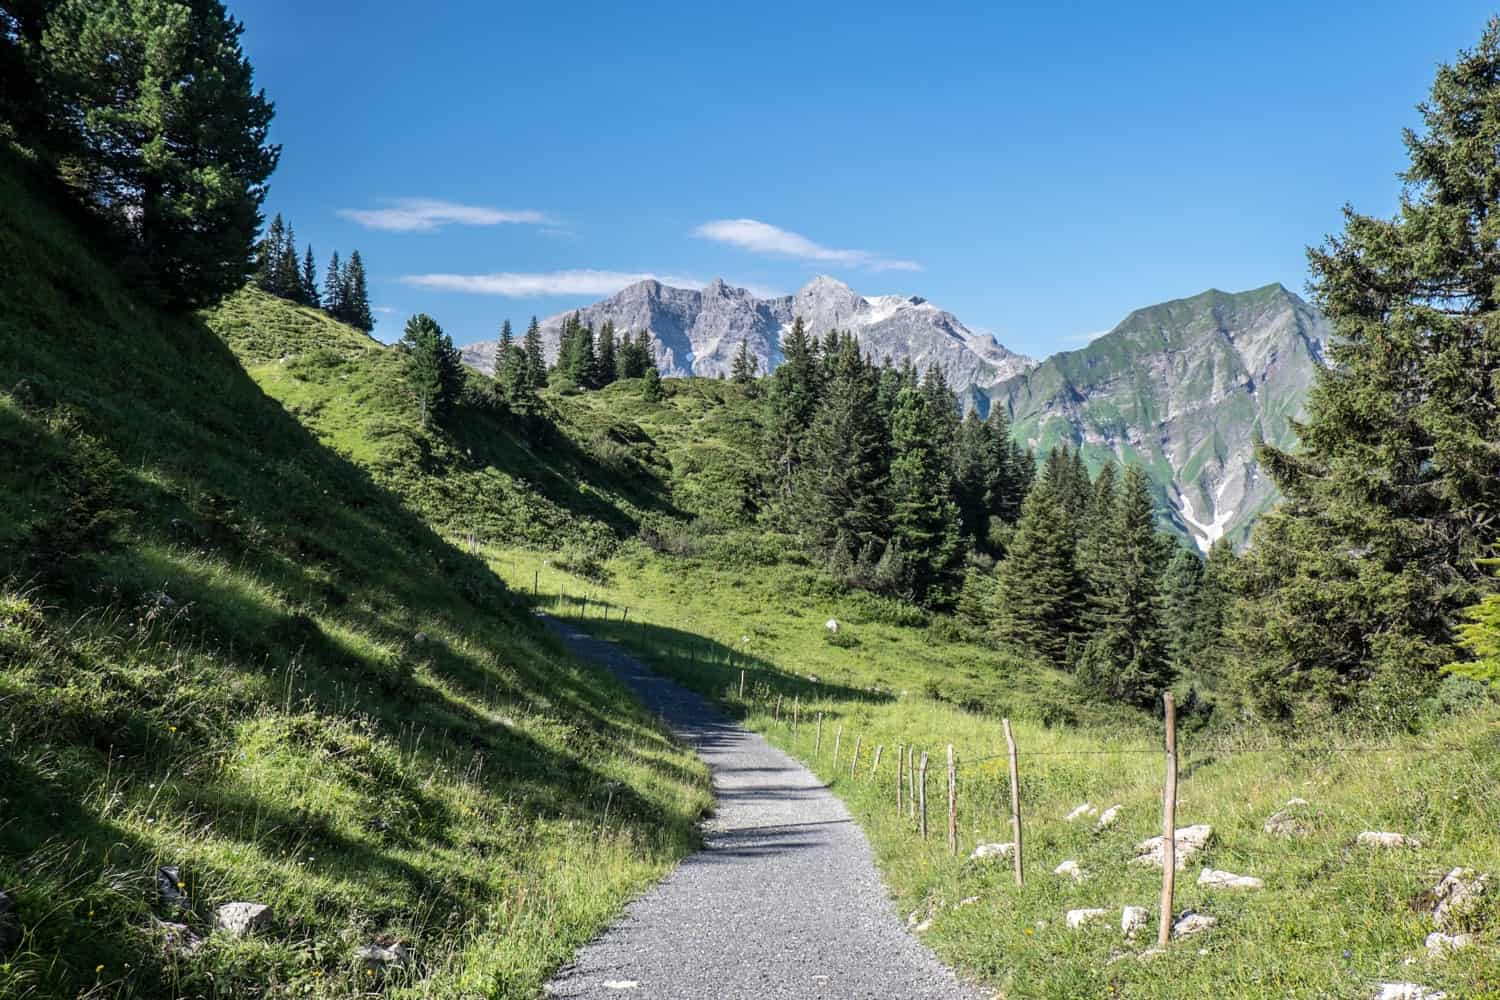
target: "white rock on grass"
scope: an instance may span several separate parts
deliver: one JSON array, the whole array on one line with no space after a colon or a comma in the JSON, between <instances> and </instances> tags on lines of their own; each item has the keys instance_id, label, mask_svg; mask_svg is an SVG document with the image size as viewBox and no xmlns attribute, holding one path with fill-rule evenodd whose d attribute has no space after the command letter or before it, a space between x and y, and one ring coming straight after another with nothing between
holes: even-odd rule
<instances>
[{"instance_id":1,"label":"white rock on grass","mask_svg":"<svg viewBox=\"0 0 1500 1000\"><path fill-rule=\"evenodd\" d=\"M1416 839L1397 832L1365 831L1358 835L1357 841L1360 846L1388 849L1417 849L1422 846L1420 841Z\"/></svg>"},{"instance_id":2,"label":"white rock on grass","mask_svg":"<svg viewBox=\"0 0 1500 1000\"><path fill-rule=\"evenodd\" d=\"M1098 811L1096 807L1086 802L1079 805L1065 817L1067 822L1073 822L1081 818L1096 816Z\"/></svg>"},{"instance_id":3,"label":"white rock on grass","mask_svg":"<svg viewBox=\"0 0 1500 1000\"><path fill-rule=\"evenodd\" d=\"M1055 875L1068 877L1076 882L1082 881L1087 878L1087 874L1082 870L1076 860L1067 860L1058 865L1054 870Z\"/></svg>"},{"instance_id":4,"label":"white rock on grass","mask_svg":"<svg viewBox=\"0 0 1500 1000\"><path fill-rule=\"evenodd\" d=\"M1470 934L1449 935L1440 931L1435 931L1428 935L1425 941L1425 945L1428 958L1437 958L1442 957L1451 952L1470 947L1473 943L1474 937Z\"/></svg>"},{"instance_id":5,"label":"white rock on grass","mask_svg":"<svg viewBox=\"0 0 1500 1000\"><path fill-rule=\"evenodd\" d=\"M1209 843L1213 835L1211 825L1201 824L1177 829L1175 835L1175 866L1178 871L1185 868L1191 856L1199 852ZM1164 837L1157 836L1138 843L1135 848L1139 855L1131 863L1161 867L1164 862L1163 853Z\"/></svg>"},{"instance_id":6,"label":"white rock on grass","mask_svg":"<svg viewBox=\"0 0 1500 1000\"><path fill-rule=\"evenodd\" d=\"M1470 868L1455 868L1445 875L1433 890L1437 901L1433 913L1434 925L1441 928L1472 913L1480 901L1489 883L1489 875L1476 873Z\"/></svg>"},{"instance_id":7,"label":"white rock on grass","mask_svg":"<svg viewBox=\"0 0 1500 1000\"><path fill-rule=\"evenodd\" d=\"M405 967L412 957L410 948L401 941L392 941L388 944L378 941L358 948L355 953L355 958L359 965L366 981L380 982L387 974Z\"/></svg>"},{"instance_id":8,"label":"white rock on grass","mask_svg":"<svg viewBox=\"0 0 1500 1000\"><path fill-rule=\"evenodd\" d=\"M836 619L831 618L825 623L825 627L828 632L836 634L839 631L840 625Z\"/></svg>"},{"instance_id":9,"label":"white rock on grass","mask_svg":"<svg viewBox=\"0 0 1500 1000\"><path fill-rule=\"evenodd\" d=\"M1126 906L1122 908L1121 931L1127 939L1133 939L1138 932L1147 926L1149 915L1147 908L1135 906Z\"/></svg>"},{"instance_id":10,"label":"white rock on grass","mask_svg":"<svg viewBox=\"0 0 1500 1000\"><path fill-rule=\"evenodd\" d=\"M1210 869L1203 869L1196 883L1202 887L1238 890L1257 890L1263 888L1264 884L1262 879L1255 877L1238 875L1226 871Z\"/></svg>"},{"instance_id":11,"label":"white rock on grass","mask_svg":"<svg viewBox=\"0 0 1500 1000\"><path fill-rule=\"evenodd\" d=\"M195 954L205 942L186 925L182 923L162 921L152 917L153 930L160 939L163 953L169 956L181 954L186 955Z\"/></svg>"},{"instance_id":12,"label":"white rock on grass","mask_svg":"<svg viewBox=\"0 0 1500 1000\"><path fill-rule=\"evenodd\" d=\"M1300 809L1311 805L1306 799L1292 798L1285 803L1282 808L1267 819L1263 825L1264 833L1285 837L1301 837L1307 832L1306 822L1297 814Z\"/></svg>"},{"instance_id":13,"label":"white rock on grass","mask_svg":"<svg viewBox=\"0 0 1500 1000\"><path fill-rule=\"evenodd\" d=\"M1078 929L1095 920L1106 915L1107 911L1101 908L1080 908L1067 911L1065 918L1066 926L1070 929Z\"/></svg>"},{"instance_id":14,"label":"white rock on grass","mask_svg":"<svg viewBox=\"0 0 1500 1000\"><path fill-rule=\"evenodd\" d=\"M1006 858L1014 851L1014 843L991 843L978 845L970 855L970 860L989 858Z\"/></svg>"},{"instance_id":15,"label":"white rock on grass","mask_svg":"<svg viewBox=\"0 0 1500 1000\"><path fill-rule=\"evenodd\" d=\"M1446 993L1429 990L1415 983L1404 982L1402 983L1383 983L1378 986L1372 1000L1445 1000Z\"/></svg>"},{"instance_id":16,"label":"white rock on grass","mask_svg":"<svg viewBox=\"0 0 1500 1000\"><path fill-rule=\"evenodd\" d=\"M963 898L953 905L954 910L979 903L981 897L977 895Z\"/></svg>"},{"instance_id":17,"label":"white rock on grass","mask_svg":"<svg viewBox=\"0 0 1500 1000\"><path fill-rule=\"evenodd\" d=\"M1172 938L1184 938L1196 935L1215 926L1217 922L1215 917L1193 911L1185 911L1173 925L1171 933Z\"/></svg>"},{"instance_id":18,"label":"white rock on grass","mask_svg":"<svg viewBox=\"0 0 1500 1000\"><path fill-rule=\"evenodd\" d=\"M1117 819L1122 806L1117 804L1105 810L1099 817L1096 827L1096 831L1102 831L1112 826Z\"/></svg>"},{"instance_id":19,"label":"white rock on grass","mask_svg":"<svg viewBox=\"0 0 1500 1000\"><path fill-rule=\"evenodd\" d=\"M270 927L274 919L271 908L264 904L245 902L231 902L218 907L215 913L215 928L231 937L238 938L247 936Z\"/></svg>"}]
</instances>

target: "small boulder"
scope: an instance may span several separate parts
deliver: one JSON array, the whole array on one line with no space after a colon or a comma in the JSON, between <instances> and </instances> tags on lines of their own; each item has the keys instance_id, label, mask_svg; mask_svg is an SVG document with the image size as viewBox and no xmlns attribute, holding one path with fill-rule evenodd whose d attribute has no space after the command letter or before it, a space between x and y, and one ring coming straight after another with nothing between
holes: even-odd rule
<instances>
[{"instance_id":1,"label":"small boulder","mask_svg":"<svg viewBox=\"0 0 1500 1000\"><path fill-rule=\"evenodd\" d=\"M413 639L414 644L419 645L425 644L427 640L425 632L418 631L414 636Z\"/></svg>"},{"instance_id":2,"label":"small boulder","mask_svg":"<svg viewBox=\"0 0 1500 1000\"><path fill-rule=\"evenodd\" d=\"M1081 908L1067 911L1065 918L1066 926L1070 929L1078 929L1095 920L1106 915L1107 911L1101 908Z\"/></svg>"},{"instance_id":3,"label":"small boulder","mask_svg":"<svg viewBox=\"0 0 1500 1000\"><path fill-rule=\"evenodd\" d=\"M1364 831L1358 835L1357 842L1360 846L1387 849L1417 849L1422 846L1420 840L1395 832Z\"/></svg>"},{"instance_id":4,"label":"small boulder","mask_svg":"<svg viewBox=\"0 0 1500 1000\"><path fill-rule=\"evenodd\" d=\"M1463 949L1472 945L1474 941L1473 935L1467 934L1449 935L1440 931L1435 931L1428 935L1425 941L1425 945L1428 958L1440 958L1451 952Z\"/></svg>"},{"instance_id":5,"label":"small boulder","mask_svg":"<svg viewBox=\"0 0 1500 1000\"><path fill-rule=\"evenodd\" d=\"M1086 802L1079 805L1066 816L1066 822L1073 822L1081 818L1097 816L1098 809L1091 804Z\"/></svg>"},{"instance_id":6,"label":"small boulder","mask_svg":"<svg viewBox=\"0 0 1500 1000\"><path fill-rule=\"evenodd\" d=\"M1213 916L1192 911L1185 911L1173 925L1171 933L1172 938L1184 938L1196 935L1215 926L1217 922Z\"/></svg>"},{"instance_id":7,"label":"small boulder","mask_svg":"<svg viewBox=\"0 0 1500 1000\"><path fill-rule=\"evenodd\" d=\"M1225 871L1210 869L1203 869L1196 883L1202 887L1238 890L1257 890L1263 888L1263 880L1256 877L1238 875Z\"/></svg>"},{"instance_id":8,"label":"small boulder","mask_svg":"<svg viewBox=\"0 0 1500 1000\"><path fill-rule=\"evenodd\" d=\"M241 938L268 929L273 922L274 918L271 908L264 904L248 902L232 902L219 906L215 912L215 929L235 938Z\"/></svg>"},{"instance_id":9,"label":"small boulder","mask_svg":"<svg viewBox=\"0 0 1500 1000\"><path fill-rule=\"evenodd\" d=\"M1076 882L1082 881L1087 878L1087 874L1082 870L1076 860L1067 860L1058 865L1054 870L1055 875L1067 877Z\"/></svg>"},{"instance_id":10,"label":"small boulder","mask_svg":"<svg viewBox=\"0 0 1500 1000\"><path fill-rule=\"evenodd\" d=\"M1126 906L1122 908L1121 930L1127 940L1133 939L1139 931L1146 927L1149 917L1148 911L1145 907L1131 906Z\"/></svg>"},{"instance_id":11,"label":"small boulder","mask_svg":"<svg viewBox=\"0 0 1500 1000\"><path fill-rule=\"evenodd\" d=\"M152 918L152 931L160 941L163 953L169 957L180 955L191 955L197 952L205 942L185 924L158 920Z\"/></svg>"},{"instance_id":12,"label":"small boulder","mask_svg":"<svg viewBox=\"0 0 1500 1000\"><path fill-rule=\"evenodd\" d=\"M1014 851L1014 843L1005 843L979 844L970 855L970 860L990 858L1006 858Z\"/></svg>"},{"instance_id":13,"label":"small boulder","mask_svg":"<svg viewBox=\"0 0 1500 1000\"><path fill-rule=\"evenodd\" d=\"M1096 827L1096 831L1102 831L1112 826L1117 819L1122 806L1117 804L1106 809L1099 817Z\"/></svg>"},{"instance_id":14,"label":"small boulder","mask_svg":"<svg viewBox=\"0 0 1500 1000\"><path fill-rule=\"evenodd\" d=\"M20 944L22 933L20 922L14 899L4 892L0 892L0 956L13 950Z\"/></svg>"},{"instance_id":15,"label":"small boulder","mask_svg":"<svg viewBox=\"0 0 1500 1000\"><path fill-rule=\"evenodd\" d=\"M1192 856L1200 852L1210 841L1213 835L1211 825L1200 824L1176 829L1174 838L1175 850L1175 866L1177 870L1184 870ZM1135 848L1139 855L1131 863L1161 867L1164 862L1164 837L1157 836L1138 843Z\"/></svg>"},{"instance_id":16,"label":"small boulder","mask_svg":"<svg viewBox=\"0 0 1500 1000\"><path fill-rule=\"evenodd\" d=\"M836 634L839 631L840 625L836 619L830 618L825 624L825 629L830 633Z\"/></svg>"},{"instance_id":17,"label":"small boulder","mask_svg":"<svg viewBox=\"0 0 1500 1000\"><path fill-rule=\"evenodd\" d=\"M1446 993L1429 990L1415 983L1404 982L1402 983L1383 983L1378 986L1371 1000L1444 1000Z\"/></svg>"},{"instance_id":18,"label":"small boulder","mask_svg":"<svg viewBox=\"0 0 1500 1000\"><path fill-rule=\"evenodd\" d=\"M381 939L356 949L355 959L359 967L360 974L366 981L381 982L387 975L406 967L412 957L411 950L405 943L395 939Z\"/></svg>"},{"instance_id":19,"label":"small boulder","mask_svg":"<svg viewBox=\"0 0 1500 1000\"><path fill-rule=\"evenodd\" d=\"M963 898L954 905L953 909L958 909L978 903L981 897L976 895Z\"/></svg>"},{"instance_id":20,"label":"small boulder","mask_svg":"<svg viewBox=\"0 0 1500 1000\"><path fill-rule=\"evenodd\" d=\"M1283 807L1267 819L1263 825L1264 832L1272 835L1290 838L1304 836L1307 832L1306 823L1297 814L1301 808L1311 804L1305 799L1294 797L1285 803Z\"/></svg>"},{"instance_id":21,"label":"small boulder","mask_svg":"<svg viewBox=\"0 0 1500 1000\"><path fill-rule=\"evenodd\" d=\"M190 901L186 891L186 884L178 865L158 867L155 877L158 897L162 905L172 909L184 910L190 908Z\"/></svg>"},{"instance_id":22,"label":"small boulder","mask_svg":"<svg viewBox=\"0 0 1500 1000\"><path fill-rule=\"evenodd\" d=\"M1455 868L1444 876L1434 889L1435 905L1433 916L1435 926L1442 928L1462 919L1474 911L1485 891L1489 881L1489 874L1477 874L1470 868Z\"/></svg>"}]
</instances>

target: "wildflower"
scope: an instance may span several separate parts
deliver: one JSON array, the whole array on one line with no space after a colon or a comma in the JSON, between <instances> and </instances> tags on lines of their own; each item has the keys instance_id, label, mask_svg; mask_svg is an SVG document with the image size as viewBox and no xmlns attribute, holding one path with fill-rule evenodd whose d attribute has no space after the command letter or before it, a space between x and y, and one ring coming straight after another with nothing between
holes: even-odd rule
<instances>
[{"instance_id":1,"label":"wildflower","mask_svg":"<svg viewBox=\"0 0 1500 1000\"><path fill-rule=\"evenodd\" d=\"M96 967L96 975L102 973L105 967L102 963Z\"/></svg>"},{"instance_id":2,"label":"wildflower","mask_svg":"<svg viewBox=\"0 0 1500 1000\"><path fill-rule=\"evenodd\" d=\"M1032 928L1028 927L1024 929L1024 935L1030 936L1034 933Z\"/></svg>"}]
</instances>

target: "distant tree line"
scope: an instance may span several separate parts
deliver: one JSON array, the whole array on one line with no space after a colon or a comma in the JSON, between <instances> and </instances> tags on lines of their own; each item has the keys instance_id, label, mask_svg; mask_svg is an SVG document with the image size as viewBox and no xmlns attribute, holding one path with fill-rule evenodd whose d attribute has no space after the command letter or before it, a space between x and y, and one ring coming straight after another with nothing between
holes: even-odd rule
<instances>
[{"instance_id":1,"label":"distant tree line","mask_svg":"<svg viewBox=\"0 0 1500 1000\"><path fill-rule=\"evenodd\" d=\"M315 256L310 243L299 258L294 229L277 213L257 245L253 281L263 291L314 308L321 308L331 316L368 333L374 329L373 312L369 302L365 272L360 252L353 250L346 264L341 264L338 252L333 252L320 290Z\"/></svg>"},{"instance_id":2,"label":"distant tree line","mask_svg":"<svg viewBox=\"0 0 1500 1000\"><path fill-rule=\"evenodd\" d=\"M205 305L242 286L250 270L266 182L279 160L279 147L266 141L274 106L253 84L252 69L240 46L242 27L217 0L0 0L0 132L32 152L123 248L124 266L138 285L174 308Z\"/></svg>"}]
</instances>

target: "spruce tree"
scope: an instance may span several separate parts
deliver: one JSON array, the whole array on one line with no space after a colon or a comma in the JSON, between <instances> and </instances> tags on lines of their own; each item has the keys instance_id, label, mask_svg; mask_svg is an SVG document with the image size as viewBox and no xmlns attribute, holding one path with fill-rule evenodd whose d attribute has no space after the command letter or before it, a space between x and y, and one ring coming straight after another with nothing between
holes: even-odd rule
<instances>
[{"instance_id":1,"label":"spruce tree","mask_svg":"<svg viewBox=\"0 0 1500 1000\"><path fill-rule=\"evenodd\" d=\"M875 405L875 373L865 365L852 341L839 347L823 398L797 447L799 458L792 490L794 499L788 512L794 530L831 560L842 560L851 564L868 547L879 552L888 528L884 489L887 472L886 432ZM807 362L799 350L798 364Z\"/></svg>"},{"instance_id":2,"label":"spruce tree","mask_svg":"<svg viewBox=\"0 0 1500 1000\"><path fill-rule=\"evenodd\" d=\"M957 574L962 555L958 529L959 513L952 499L954 490L951 459L952 434L950 430L951 395L938 402L928 391L908 387L901 394L892 422L889 486L890 536L904 555L910 575L911 597L944 605L956 596Z\"/></svg>"},{"instance_id":3,"label":"spruce tree","mask_svg":"<svg viewBox=\"0 0 1500 1000\"><path fill-rule=\"evenodd\" d=\"M1088 594L1092 596L1098 594L1102 585L1100 575L1104 570L1115 542L1114 534L1117 527L1117 510L1120 498L1120 489L1114 464L1106 461L1094 483L1091 501L1079 528L1078 564L1084 576ZM1091 627L1098 624L1091 613L1086 613L1085 619Z\"/></svg>"},{"instance_id":4,"label":"spruce tree","mask_svg":"<svg viewBox=\"0 0 1500 1000\"><path fill-rule=\"evenodd\" d=\"M281 249L282 258L276 269L277 279L275 294L284 299L294 302L301 302L302 296L301 270L295 244L295 230L289 223Z\"/></svg>"},{"instance_id":5,"label":"spruce tree","mask_svg":"<svg viewBox=\"0 0 1500 1000\"><path fill-rule=\"evenodd\" d=\"M617 342L615 327L612 321L606 320L602 327L597 345L596 382L601 387L616 381L618 369Z\"/></svg>"},{"instance_id":6,"label":"spruce tree","mask_svg":"<svg viewBox=\"0 0 1500 1000\"><path fill-rule=\"evenodd\" d=\"M821 376L814 342L807 332L799 315L781 344L785 361L771 374L767 397L766 453L773 483L783 499L789 495L795 478L803 463L802 444L817 410L821 391Z\"/></svg>"},{"instance_id":7,"label":"spruce tree","mask_svg":"<svg viewBox=\"0 0 1500 1000\"><path fill-rule=\"evenodd\" d=\"M987 446L989 450L985 463L987 478L984 495L984 504L988 514L1000 518L1005 524L1014 524L1018 518L1025 493L1023 473L1017 467L1017 446L1013 440L1010 419L1005 408L997 403L992 405L988 416L985 421Z\"/></svg>"},{"instance_id":8,"label":"spruce tree","mask_svg":"<svg viewBox=\"0 0 1500 1000\"><path fill-rule=\"evenodd\" d=\"M547 367L544 354L541 333L537 317L533 315L523 339L523 349L526 360L526 370L529 381L534 390L545 387L547 380Z\"/></svg>"},{"instance_id":9,"label":"spruce tree","mask_svg":"<svg viewBox=\"0 0 1500 1000\"><path fill-rule=\"evenodd\" d=\"M1343 232L1309 251L1314 299L1333 326L1326 367L1318 368L1295 453L1263 446L1259 457L1287 498L1279 510L1260 521L1240 575L1245 589L1235 630L1243 650L1245 693L1264 713L1285 717L1310 700L1341 706L1363 699L1385 717L1409 719L1443 664L1455 659L1454 628L1461 610L1489 585L1477 566L1496 536L1496 513L1500 507L1500 405L1500 243L1495 238L1500 169L1500 21L1492 19L1477 48L1438 70L1429 98L1420 108L1424 128L1404 134L1409 161L1400 209L1391 220L1346 211Z\"/></svg>"},{"instance_id":10,"label":"spruce tree","mask_svg":"<svg viewBox=\"0 0 1500 1000\"><path fill-rule=\"evenodd\" d=\"M313 249L310 242L306 248L302 263L301 274L301 302L305 305L315 308L320 306L315 260Z\"/></svg>"},{"instance_id":11,"label":"spruce tree","mask_svg":"<svg viewBox=\"0 0 1500 1000\"><path fill-rule=\"evenodd\" d=\"M759 359L749 353L748 340L742 340L732 365L732 380L738 384L748 386L754 384L758 371Z\"/></svg>"},{"instance_id":12,"label":"spruce tree","mask_svg":"<svg viewBox=\"0 0 1500 1000\"><path fill-rule=\"evenodd\" d=\"M1162 549L1156 537L1154 506L1148 478L1139 466L1131 466L1125 474L1115 507L1111 544L1100 556L1102 561L1092 573L1093 587L1089 596L1092 630L1078 664L1079 682L1100 696L1145 707L1150 706L1171 683L1174 676L1161 619L1160 588Z\"/></svg>"},{"instance_id":13,"label":"spruce tree","mask_svg":"<svg viewBox=\"0 0 1500 1000\"><path fill-rule=\"evenodd\" d=\"M252 69L239 43L243 28L217 0L195 0L191 3L149 3L138 0L61 0L52 10L41 38L43 68L59 98L58 116L77 142L79 177L90 204L104 207L127 237L154 290L168 304L181 307L204 306L241 287L252 268L252 254L267 182L279 159L279 148L265 141L274 109L263 93L253 88Z\"/></svg>"},{"instance_id":14,"label":"spruce tree","mask_svg":"<svg viewBox=\"0 0 1500 1000\"><path fill-rule=\"evenodd\" d=\"M276 294L281 286L280 269L285 258L286 234L285 224L281 214L277 212L256 248L256 269L252 279L256 286L267 293Z\"/></svg>"},{"instance_id":15,"label":"spruce tree","mask_svg":"<svg viewBox=\"0 0 1500 1000\"><path fill-rule=\"evenodd\" d=\"M374 321L367 290L365 273L359 251L354 249L350 255L347 265L343 273L343 285L341 300L344 321L367 333L374 329Z\"/></svg>"},{"instance_id":16,"label":"spruce tree","mask_svg":"<svg viewBox=\"0 0 1500 1000\"><path fill-rule=\"evenodd\" d=\"M651 334L646 328L637 332L636 343L636 350L640 360L642 377L649 371L658 367Z\"/></svg>"},{"instance_id":17,"label":"spruce tree","mask_svg":"<svg viewBox=\"0 0 1500 1000\"><path fill-rule=\"evenodd\" d=\"M642 389L642 399L647 402L658 402L662 399L664 394L661 377L656 365L652 363L646 367Z\"/></svg>"},{"instance_id":18,"label":"spruce tree","mask_svg":"<svg viewBox=\"0 0 1500 1000\"><path fill-rule=\"evenodd\" d=\"M962 530L967 537L982 542L987 538L990 513L988 499L991 477L992 446L989 425L980 419L977 410L970 410L964 417L953 449L955 490Z\"/></svg>"},{"instance_id":19,"label":"spruce tree","mask_svg":"<svg viewBox=\"0 0 1500 1000\"><path fill-rule=\"evenodd\" d=\"M1079 630L1083 598L1083 585L1075 561L1076 540L1059 489L1058 477L1042 477L1027 496L1004 560L997 567L997 580L991 599L991 629L999 641L1038 653L1060 667L1065 665L1070 644Z\"/></svg>"},{"instance_id":20,"label":"spruce tree","mask_svg":"<svg viewBox=\"0 0 1500 1000\"><path fill-rule=\"evenodd\" d=\"M406 383L416 400L423 427L428 426L434 418L440 418L457 398L462 382L462 369L459 354L451 340L431 317L425 314L416 314L406 323L400 343L406 353Z\"/></svg>"},{"instance_id":21,"label":"spruce tree","mask_svg":"<svg viewBox=\"0 0 1500 1000\"><path fill-rule=\"evenodd\" d=\"M338 251L334 251L331 255L325 275L321 306L332 317L341 321L344 317L344 303L343 299L344 279Z\"/></svg>"}]
</instances>

